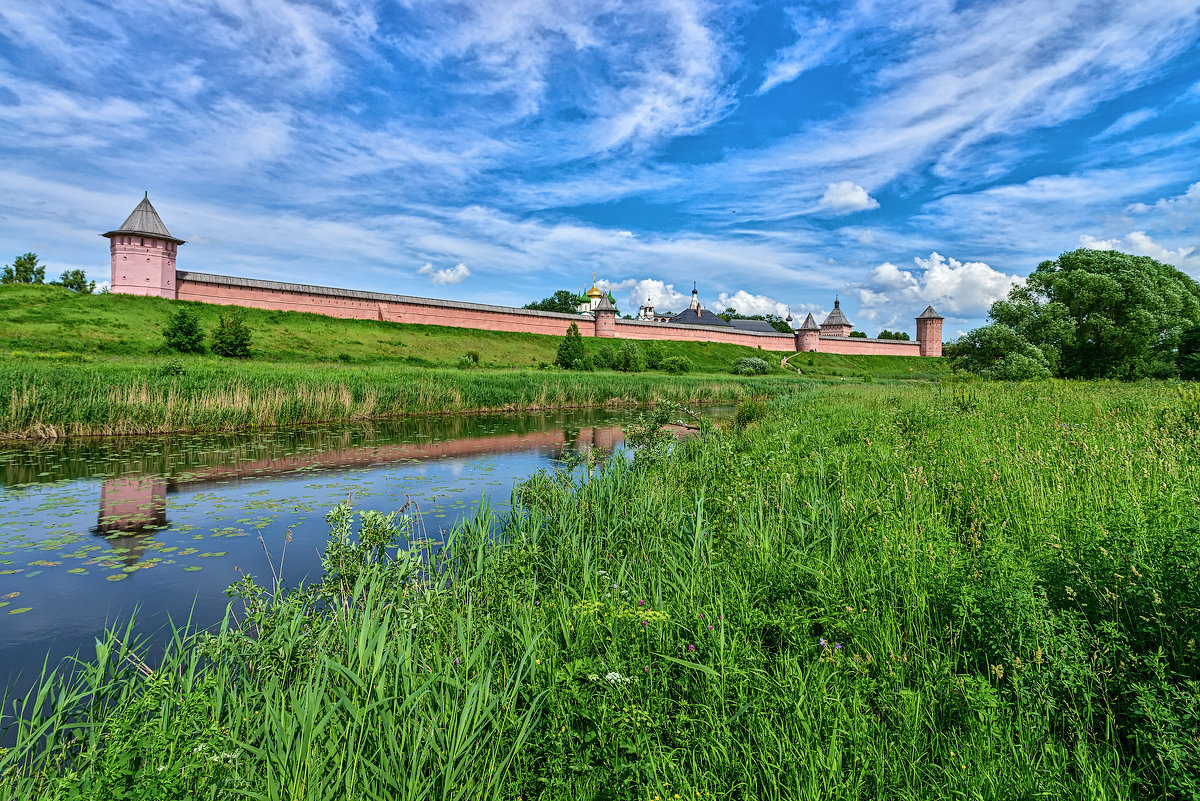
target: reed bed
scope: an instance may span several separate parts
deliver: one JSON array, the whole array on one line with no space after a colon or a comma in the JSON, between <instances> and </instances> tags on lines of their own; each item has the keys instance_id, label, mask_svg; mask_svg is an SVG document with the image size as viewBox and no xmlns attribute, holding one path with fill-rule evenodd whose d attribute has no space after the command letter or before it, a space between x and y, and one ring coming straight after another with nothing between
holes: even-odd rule
<instances>
[{"instance_id":1,"label":"reed bed","mask_svg":"<svg viewBox=\"0 0 1200 801\"><path fill-rule=\"evenodd\" d=\"M16 746L0 757L0 778L12 797L530 799L1192 798L1200 788L1200 612L1199 397L1162 386L1036 385L813 387L740 410L736 423L672 445L663 438L592 472L538 473L516 489L516 510L501 518L484 509L439 548L391 549L404 521L340 508L332 513L324 582L288 592L267 580L236 585L228 619L217 633L179 632L165 653L146 654L124 630L108 637L72 672L48 672L37 690L17 705Z\"/></svg>"},{"instance_id":2,"label":"reed bed","mask_svg":"<svg viewBox=\"0 0 1200 801\"><path fill-rule=\"evenodd\" d=\"M577 374L554 371L476 371L345 367L338 366L230 365L200 361L179 375L157 366L123 363L92 365L23 365L0 368L0 439L30 439L204 431L226 431L289 426L317 422L362 420L448 412L545 409L648 404L659 397L686 404L725 403L792 390L799 379L674 376L643 374Z\"/></svg>"}]
</instances>

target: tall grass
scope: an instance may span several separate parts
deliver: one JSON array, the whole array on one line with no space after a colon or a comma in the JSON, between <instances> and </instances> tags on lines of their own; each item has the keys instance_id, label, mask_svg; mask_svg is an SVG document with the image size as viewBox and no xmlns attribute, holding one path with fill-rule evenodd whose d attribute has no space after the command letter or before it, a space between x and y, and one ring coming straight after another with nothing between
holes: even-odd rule
<instances>
[{"instance_id":1,"label":"tall grass","mask_svg":"<svg viewBox=\"0 0 1200 801\"><path fill-rule=\"evenodd\" d=\"M111 636L81 671L48 675L24 704L16 747L0 758L0 775L16 797L118 797L658 799L935 798L1188 798L1200 790L1200 661L1198 432L1187 400L1163 388L1051 383L1034 387L810 386L726 428L610 463L589 478L541 472L518 488L516 511L500 519L483 509L436 552L386 550L397 532L379 515L335 510L323 584L285 594L243 581L226 625L214 635L181 633L164 655L123 648Z\"/></svg>"},{"instance_id":2,"label":"tall grass","mask_svg":"<svg viewBox=\"0 0 1200 801\"><path fill-rule=\"evenodd\" d=\"M165 372L154 366L122 363L67 365L24 364L0 367L0 437L13 439L199 431L223 431L284 426L326 421L366 420L416 414L492 410L519 410L647 404L658 396L689 405L736 401L749 396L790 391L798 382L791 378L742 379L640 374L575 374L552 371L482 371L243 364L198 362L181 374Z\"/></svg>"}]
</instances>

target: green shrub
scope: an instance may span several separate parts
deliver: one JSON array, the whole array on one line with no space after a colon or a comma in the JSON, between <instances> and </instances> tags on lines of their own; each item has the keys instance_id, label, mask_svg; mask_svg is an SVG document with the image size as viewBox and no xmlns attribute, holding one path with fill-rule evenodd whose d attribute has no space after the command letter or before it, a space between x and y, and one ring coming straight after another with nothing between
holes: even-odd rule
<instances>
[{"instance_id":1,"label":"green shrub","mask_svg":"<svg viewBox=\"0 0 1200 801\"><path fill-rule=\"evenodd\" d=\"M689 358L682 356L672 356L661 360L660 364L663 371L673 374L684 374L690 372L694 366L692 362Z\"/></svg>"},{"instance_id":2,"label":"green shrub","mask_svg":"<svg viewBox=\"0 0 1200 801\"><path fill-rule=\"evenodd\" d=\"M732 364L732 372L737 375L764 375L770 372L770 366L765 360L755 357L743 357L734 360Z\"/></svg>"},{"instance_id":3,"label":"green shrub","mask_svg":"<svg viewBox=\"0 0 1200 801\"><path fill-rule=\"evenodd\" d=\"M215 354L229 358L250 358L251 332L244 319L244 313L239 309L231 309L222 312L212 335L212 349Z\"/></svg>"},{"instance_id":4,"label":"green shrub","mask_svg":"<svg viewBox=\"0 0 1200 801\"><path fill-rule=\"evenodd\" d=\"M735 425L740 430L766 417L767 412L766 407L761 401L754 399L749 399L744 401L738 406L735 418Z\"/></svg>"},{"instance_id":5,"label":"green shrub","mask_svg":"<svg viewBox=\"0 0 1200 801\"><path fill-rule=\"evenodd\" d=\"M646 357L646 362L648 369L658 369L662 368L665 355L664 349L661 343L656 342L652 342L645 345L643 349Z\"/></svg>"},{"instance_id":6,"label":"green shrub","mask_svg":"<svg viewBox=\"0 0 1200 801\"><path fill-rule=\"evenodd\" d=\"M646 358L640 346L634 341L625 341L618 350L618 369L624 372L643 372L646 368Z\"/></svg>"},{"instance_id":7,"label":"green shrub","mask_svg":"<svg viewBox=\"0 0 1200 801\"><path fill-rule=\"evenodd\" d=\"M606 343L599 350L593 358L596 367L600 369L617 369L620 363L618 353L615 347L611 344Z\"/></svg>"},{"instance_id":8,"label":"green shrub","mask_svg":"<svg viewBox=\"0 0 1200 801\"><path fill-rule=\"evenodd\" d=\"M163 333L165 344L171 350L182 353L201 353L205 350L203 333L200 327L198 315L191 306L180 306L171 316Z\"/></svg>"},{"instance_id":9,"label":"green shrub","mask_svg":"<svg viewBox=\"0 0 1200 801\"><path fill-rule=\"evenodd\" d=\"M580 369L573 366L577 363L582 363L585 354L583 342L576 323L572 320L567 331L557 350L555 364L566 369Z\"/></svg>"}]
</instances>

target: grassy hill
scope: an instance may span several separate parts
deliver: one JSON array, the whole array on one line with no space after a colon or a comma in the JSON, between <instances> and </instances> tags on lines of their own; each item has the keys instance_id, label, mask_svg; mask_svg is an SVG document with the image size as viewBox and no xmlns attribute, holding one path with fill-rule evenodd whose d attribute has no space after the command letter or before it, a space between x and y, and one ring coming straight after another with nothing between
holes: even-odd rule
<instances>
[{"instance_id":1,"label":"grassy hill","mask_svg":"<svg viewBox=\"0 0 1200 801\"><path fill-rule=\"evenodd\" d=\"M252 351L256 362L304 364L331 362L347 364L450 368L471 350L479 354L483 368L527 368L553 362L560 337L364 320L342 320L315 314L245 309L246 321L253 333ZM171 313L181 302L196 308L205 331L213 329L222 306L115 294L82 295L52 286L0 285L0 353L16 358L43 359L143 360L164 357L162 332ZM941 359L821 354L807 354L792 361L808 377L930 378L947 372ZM780 376L779 354L731 344L691 342L663 342L664 355L689 357L699 373L726 373L734 359L746 356L762 356ZM585 346L592 354L611 341L586 338Z\"/></svg>"}]
</instances>

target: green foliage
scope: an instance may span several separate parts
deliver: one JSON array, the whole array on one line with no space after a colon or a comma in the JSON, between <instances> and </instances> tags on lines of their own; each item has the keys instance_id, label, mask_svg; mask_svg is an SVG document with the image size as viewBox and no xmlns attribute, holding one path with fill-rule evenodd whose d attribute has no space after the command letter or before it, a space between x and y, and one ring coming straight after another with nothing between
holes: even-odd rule
<instances>
[{"instance_id":1,"label":"green foliage","mask_svg":"<svg viewBox=\"0 0 1200 801\"><path fill-rule=\"evenodd\" d=\"M214 354L228 358L250 358L251 331L246 323L244 313L238 308L223 310L219 315L217 324L212 333L212 343L211 347Z\"/></svg>"},{"instance_id":2,"label":"green foliage","mask_svg":"<svg viewBox=\"0 0 1200 801\"><path fill-rule=\"evenodd\" d=\"M649 369L656 370L661 368L664 360L668 356L661 342L649 341L643 344L643 348L646 358L646 364ZM686 359L688 357L678 357Z\"/></svg>"},{"instance_id":3,"label":"green foliage","mask_svg":"<svg viewBox=\"0 0 1200 801\"><path fill-rule=\"evenodd\" d=\"M1013 381L1030 380L1043 380L1050 377L1050 369L1044 353L1028 342L1015 330L1007 326L995 323L973 330L953 343L946 345L943 352L956 369L974 373L991 380Z\"/></svg>"},{"instance_id":4,"label":"green foliage","mask_svg":"<svg viewBox=\"0 0 1200 801\"><path fill-rule=\"evenodd\" d=\"M1181 334L1177 354L1177 362L1180 378L1191 381L1200 380L1200 326L1186 328Z\"/></svg>"},{"instance_id":5,"label":"green foliage","mask_svg":"<svg viewBox=\"0 0 1200 801\"><path fill-rule=\"evenodd\" d=\"M901 331L895 331L895 332L885 329L878 334L877 339L886 340L909 341L910 338L907 332Z\"/></svg>"},{"instance_id":6,"label":"green foliage","mask_svg":"<svg viewBox=\"0 0 1200 801\"><path fill-rule=\"evenodd\" d=\"M693 369L693 364L691 360L686 357L680 356L670 356L660 361L660 366L663 371L672 374L685 374L689 372Z\"/></svg>"},{"instance_id":7,"label":"green foliage","mask_svg":"<svg viewBox=\"0 0 1200 801\"><path fill-rule=\"evenodd\" d=\"M755 357L745 357L734 360L731 370L735 375L767 375L770 371L770 366L765 360Z\"/></svg>"},{"instance_id":8,"label":"green foliage","mask_svg":"<svg viewBox=\"0 0 1200 801\"><path fill-rule=\"evenodd\" d=\"M574 293L566 290L559 290L551 296L538 301L532 302L522 308L526 309L569 314L575 314L580 300Z\"/></svg>"},{"instance_id":9,"label":"green foliage","mask_svg":"<svg viewBox=\"0 0 1200 801\"><path fill-rule=\"evenodd\" d=\"M581 365L585 355L583 342L576 323L572 321L558 347L555 362L557 366L567 369L578 369L577 365Z\"/></svg>"},{"instance_id":10,"label":"green foliage","mask_svg":"<svg viewBox=\"0 0 1200 801\"><path fill-rule=\"evenodd\" d=\"M762 401L755 399L747 399L738 405L735 417L735 425L739 430L744 429L753 424L763 419L767 416L767 409L765 405Z\"/></svg>"},{"instance_id":11,"label":"green foliage","mask_svg":"<svg viewBox=\"0 0 1200 801\"><path fill-rule=\"evenodd\" d=\"M735 319L766 321L779 333L791 334L792 330L791 326L786 320L775 314L759 315L744 315L737 312L735 308L729 307L716 316L728 321Z\"/></svg>"},{"instance_id":12,"label":"green foliage","mask_svg":"<svg viewBox=\"0 0 1200 801\"><path fill-rule=\"evenodd\" d=\"M43 284L45 277L45 267L39 264L37 255L31 252L27 252L15 259L12 265L6 265L0 275L0 284Z\"/></svg>"},{"instance_id":13,"label":"green foliage","mask_svg":"<svg viewBox=\"0 0 1200 801\"><path fill-rule=\"evenodd\" d=\"M85 272L81 269L73 269L62 273L58 281L49 282L53 286L59 286L75 292L83 294L92 294L95 289L95 282L87 280Z\"/></svg>"},{"instance_id":14,"label":"green foliage","mask_svg":"<svg viewBox=\"0 0 1200 801\"><path fill-rule=\"evenodd\" d=\"M857 338L867 338L867 333L860 331L851 331L848 337Z\"/></svg>"},{"instance_id":15,"label":"green foliage","mask_svg":"<svg viewBox=\"0 0 1200 801\"><path fill-rule=\"evenodd\" d=\"M616 369L625 372L643 372L647 367L645 354L639 344L632 340L625 340L617 351L617 360Z\"/></svg>"},{"instance_id":16,"label":"green foliage","mask_svg":"<svg viewBox=\"0 0 1200 801\"><path fill-rule=\"evenodd\" d=\"M1006 299L992 305L990 320L1013 329L1044 353L1052 371L1064 377L1132 379L1171 375L1177 371L1176 356L1183 332L1200 325L1200 284L1175 268L1152 259L1117 252L1080 249L1041 263L1023 286L1014 288Z\"/></svg>"},{"instance_id":17,"label":"green foliage","mask_svg":"<svg viewBox=\"0 0 1200 801\"><path fill-rule=\"evenodd\" d=\"M199 317L195 308L189 305L179 305L169 319L163 331L163 336L166 347L180 353L201 353L205 350L203 333L200 326Z\"/></svg>"}]
</instances>

